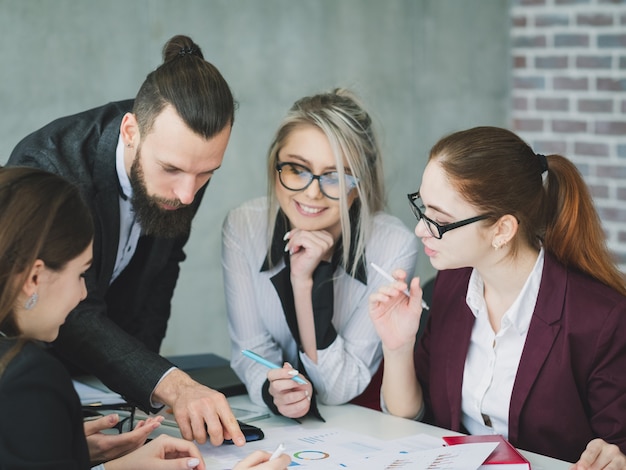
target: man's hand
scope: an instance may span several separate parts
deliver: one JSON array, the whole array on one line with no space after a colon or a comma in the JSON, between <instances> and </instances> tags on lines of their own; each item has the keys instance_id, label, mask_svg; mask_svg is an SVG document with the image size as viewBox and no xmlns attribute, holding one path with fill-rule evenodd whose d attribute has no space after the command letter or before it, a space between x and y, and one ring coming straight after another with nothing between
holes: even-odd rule
<instances>
[{"instance_id":1,"label":"man's hand","mask_svg":"<svg viewBox=\"0 0 626 470\"><path fill-rule=\"evenodd\" d=\"M153 395L153 400L170 406L180 429L181 435L188 440L194 440L203 445L207 440L207 432L212 444L216 446L221 445L224 439L231 439L236 446L243 446L246 442L244 436L225 396L221 393L196 382L187 374L177 368L167 375L157 386Z\"/></svg>"},{"instance_id":2,"label":"man's hand","mask_svg":"<svg viewBox=\"0 0 626 470\"><path fill-rule=\"evenodd\" d=\"M94 420L84 421L84 431L86 436L90 458L93 465L108 461L123 456L140 447L144 444L150 434L157 428L158 428L164 417L152 417L138 423L133 430L120 434L107 434L100 432L112 428L119 422L119 415L113 413Z\"/></svg>"}]
</instances>

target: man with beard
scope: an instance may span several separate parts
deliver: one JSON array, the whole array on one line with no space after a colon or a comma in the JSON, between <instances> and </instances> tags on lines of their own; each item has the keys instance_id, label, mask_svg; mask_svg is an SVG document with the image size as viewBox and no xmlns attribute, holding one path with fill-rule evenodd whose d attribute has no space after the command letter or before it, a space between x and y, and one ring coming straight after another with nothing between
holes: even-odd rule
<instances>
[{"instance_id":1,"label":"man with beard","mask_svg":"<svg viewBox=\"0 0 626 470\"><path fill-rule=\"evenodd\" d=\"M204 443L209 433L212 444L219 445L224 438L232 438L238 446L246 442L223 394L199 384L158 354L170 314L171 301L191 224L209 180L222 163L234 119L235 102L228 85L217 69L203 58L200 48L187 36L174 36L164 47L162 65L148 75L134 100L115 102L71 116L58 119L23 139L12 152L7 165L37 167L60 175L77 185L92 210L95 228L93 264L85 276L89 296L70 314L53 346L54 352L67 363L97 376L108 386L145 411L155 411L164 404L172 407L184 438Z\"/></svg>"}]
</instances>

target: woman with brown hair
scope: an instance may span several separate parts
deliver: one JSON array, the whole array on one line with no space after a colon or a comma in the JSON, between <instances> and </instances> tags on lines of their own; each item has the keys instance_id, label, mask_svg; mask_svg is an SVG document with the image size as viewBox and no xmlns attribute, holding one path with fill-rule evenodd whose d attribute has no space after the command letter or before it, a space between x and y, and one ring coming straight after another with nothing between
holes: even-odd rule
<instances>
[{"instance_id":1,"label":"woman with brown hair","mask_svg":"<svg viewBox=\"0 0 626 470\"><path fill-rule=\"evenodd\" d=\"M92 263L93 224L89 210L82 200L77 189L59 176L36 169L16 167L0 169L0 417L0 467L14 470L25 469L88 469L92 463L85 435L81 405L65 367L39 344L54 341L70 311L87 296L84 275ZM134 451L98 466L102 469L205 469L202 456L194 443L164 435L147 444L137 443ZM265 463L271 456L265 452L255 452L236 468L240 469L255 468L278 469L286 467L290 459L284 455L273 461Z\"/></svg>"},{"instance_id":2,"label":"woman with brown hair","mask_svg":"<svg viewBox=\"0 0 626 470\"><path fill-rule=\"evenodd\" d=\"M502 434L516 447L570 461L578 461L579 468L606 468L622 468L626 462L626 323L626 282L610 258L601 225L584 181L571 161L559 155L540 156L511 131L492 127L478 127L444 137L432 148L419 191L408 196L418 222L415 231L438 273L427 328L414 353L415 337L421 315L419 279L410 281L410 299L401 293L409 279L398 269L395 284L384 287L370 297L370 315L382 340L385 365L381 397L387 410L394 415L421 419L441 427L472 434Z\"/></svg>"}]
</instances>

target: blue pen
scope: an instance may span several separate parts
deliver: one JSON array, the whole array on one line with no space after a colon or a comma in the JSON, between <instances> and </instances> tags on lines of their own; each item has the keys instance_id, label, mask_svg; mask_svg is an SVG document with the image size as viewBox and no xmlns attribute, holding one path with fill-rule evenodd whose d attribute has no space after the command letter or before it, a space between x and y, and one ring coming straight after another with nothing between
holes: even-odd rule
<instances>
[{"instance_id":1,"label":"blue pen","mask_svg":"<svg viewBox=\"0 0 626 470\"><path fill-rule=\"evenodd\" d=\"M242 354L251 359L252 359L261 364L272 369L280 369L280 366L267 360L261 356L249 350L242 350ZM293 376L292 379L296 382L304 385L308 383L303 379L298 376Z\"/></svg>"}]
</instances>

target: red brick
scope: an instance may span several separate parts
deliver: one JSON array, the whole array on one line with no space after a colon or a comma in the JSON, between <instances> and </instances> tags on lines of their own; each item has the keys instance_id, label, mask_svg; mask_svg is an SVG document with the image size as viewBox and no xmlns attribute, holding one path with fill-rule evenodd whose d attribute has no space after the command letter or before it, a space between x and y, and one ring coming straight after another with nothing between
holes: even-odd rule
<instances>
[{"instance_id":1,"label":"red brick","mask_svg":"<svg viewBox=\"0 0 626 470\"><path fill-rule=\"evenodd\" d=\"M516 110L527 110L528 108L528 101L526 98L520 97L514 97L513 100L513 108Z\"/></svg>"},{"instance_id":2,"label":"red brick","mask_svg":"<svg viewBox=\"0 0 626 470\"><path fill-rule=\"evenodd\" d=\"M545 4L545 0L517 0L517 2L521 5L526 6L539 5L543 5Z\"/></svg>"},{"instance_id":3,"label":"red brick","mask_svg":"<svg viewBox=\"0 0 626 470\"><path fill-rule=\"evenodd\" d=\"M586 4L590 3L590 0L556 0L555 4L556 3L558 5L562 5L581 4Z\"/></svg>"},{"instance_id":4,"label":"red brick","mask_svg":"<svg viewBox=\"0 0 626 470\"><path fill-rule=\"evenodd\" d=\"M581 156L609 156L609 147L607 144L599 143L594 143L576 142L574 145L574 154Z\"/></svg>"},{"instance_id":5,"label":"red brick","mask_svg":"<svg viewBox=\"0 0 626 470\"><path fill-rule=\"evenodd\" d=\"M588 47L590 43L590 38L589 34L554 34L554 43L555 47Z\"/></svg>"},{"instance_id":6,"label":"red brick","mask_svg":"<svg viewBox=\"0 0 626 470\"><path fill-rule=\"evenodd\" d=\"M611 15L603 14L579 14L577 17L577 24L583 26L609 26L613 25L613 18Z\"/></svg>"},{"instance_id":7,"label":"red brick","mask_svg":"<svg viewBox=\"0 0 626 470\"><path fill-rule=\"evenodd\" d=\"M578 99L578 111L583 112L613 112L613 100L609 99Z\"/></svg>"},{"instance_id":8,"label":"red brick","mask_svg":"<svg viewBox=\"0 0 626 470\"><path fill-rule=\"evenodd\" d=\"M626 121L599 121L595 123L595 133L602 135L619 135L623 136L626 135Z\"/></svg>"},{"instance_id":9,"label":"red brick","mask_svg":"<svg viewBox=\"0 0 626 470\"><path fill-rule=\"evenodd\" d=\"M545 77L532 76L534 77L513 77L513 88L518 89L545 89Z\"/></svg>"},{"instance_id":10,"label":"red brick","mask_svg":"<svg viewBox=\"0 0 626 470\"><path fill-rule=\"evenodd\" d=\"M553 154L564 155L566 154L567 144L565 141L552 141L538 140L532 145L536 152L541 153L548 155Z\"/></svg>"},{"instance_id":11,"label":"red brick","mask_svg":"<svg viewBox=\"0 0 626 470\"><path fill-rule=\"evenodd\" d=\"M612 56L578 56L576 59L576 68L599 69L610 69L612 65Z\"/></svg>"},{"instance_id":12,"label":"red brick","mask_svg":"<svg viewBox=\"0 0 626 470\"><path fill-rule=\"evenodd\" d=\"M515 27L525 27L527 24L527 20L526 16L518 15L517 15L512 18L512 26Z\"/></svg>"},{"instance_id":13,"label":"red brick","mask_svg":"<svg viewBox=\"0 0 626 470\"><path fill-rule=\"evenodd\" d=\"M512 44L513 48L537 48L546 47L547 42L545 35L540 35L538 36L514 36L512 40Z\"/></svg>"},{"instance_id":14,"label":"red brick","mask_svg":"<svg viewBox=\"0 0 626 470\"><path fill-rule=\"evenodd\" d=\"M537 57L535 60L535 67L538 69L562 69L567 68L568 64L568 56L551 56L549 57Z\"/></svg>"},{"instance_id":15,"label":"red brick","mask_svg":"<svg viewBox=\"0 0 626 470\"><path fill-rule=\"evenodd\" d=\"M513 60L513 64L514 68L526 68L526 57L524 56L514 56Z\"/></svg>"},{"instance_id":16,"label":"red brick","mask_svg":"<svg viewBox=\"0 0 626 470\"><path fill-rule=\"evenodd\" d=\"M618 231L618 242L622 243L626 243L626 231Z\"/></svg>"},{"instance_id":17,"label":"red brick","mask_svg":"<svg viewBox=\"0 0 626 470\"><path fill-rule=\"evenodd\" d=\"M605 199L609 198L610 192L609 194L609 189L607 185L593 185L589 184L588 187L590 191L592 196L594 199L599 198Z\"/></svg>"},{"instance_id":18,"label":"red brick","mask_svg":"<svg viewBox=\"0 0 626 470\"><path fill-rule=\"evenodd\" d=\"M620 165L596 165L596 176L604 177L615 180L620 180L626 179L626 165L618 166Z\"/></svg>"},{"instance_id":19,"label":"red brick","mask_svg":"<svg viewBox=\"0 0 626 470\"><path fill-rule=\"evenodd\" d=\"M603 35L598 35L597 41L598 47L603 48L622 48L626 47L626 34L607 34Z\"/></svg>"},{"instance_id":20,"label":"red brick","mask_svg":"<svg viewBox=\"0 0 626 470\"><path fill-rule=\"evenodd\" d=\"M617 199L626 201L626 188L618 188L617 193Z\"/></svg>"},{"instance_id":21,"label":"red brick","mask_svg":"<svg viewBox=\"0 0 626 470\"><path fill-rule=\"evenodd\" d=\"M614 207L599 207L598 212L602 221L621 222L626 222L626 210L620 208Z\"/></svg>"},{"instance_id":22,"label":"red brick","mask_svg":"<svg viewBox=\"0 0 626 470\"><path fill-rule=\"evenodd\" d=\"M518 131L539 132L543 131L543 119L513 119L513 126L514 130Z\"/></svg>"},{"instance_id":23,"label":"red brick","mask_svg":"<svg viewBox=\"0 0 626 470\"><path fill-rule=\"evenodd\" d=\"M588 90L588 79L583 77L583 78L556 77L555 77L553 80L553 86L555 90Z\"/></svg>"},{"instance_id":24,"label":"red brick","mask_svg":"<svg viewBox=\"0 0 626 470\"><path fill-rule=\"evenodd\" d=\"M538 27L565 26L569 25L569 16L565 15L555 14L544 14L540 15L537 15L535 19L535 25Z\"/></svg>"},{"instance_id":25,"label":"red brick","mask_svg":"<svg viewBox=\"0 0 626 470\"><path fill-rule=\"evenodd\" d=\"M561 120L552 120L551 127L553 132L571 133L587 132L587 123L584 121L567 120L563 119Z\"/></svg>"},{"instance_id":26,"label":"red brick","mask_svg":"<svg viewBox=\"0 0 626 470\"><path fill-rule=\"evenodd\" d=\"M603 91L614 91L621 92L626 91L626 79L623 79L598 78L596 82L597 89Z\"/></svg>"},{"instance_id":27,"label":"red brick","mask_svg":"<svg viewBox=\"0 0 626 470\"><path fill-rule=\"evenodd\" d=\"M621 111L622 113L626 113L626 100L623 100L621 104Z\"/></svg>"},{"instance_id":28,"label":"red brick","mask_svg":"<svg viewBox=\"0 0 626 470\"><path fill-rule=\"evenodd\" d=\"M567 111L569 108L569 100L566 98L537 98L535 104L536 110L549 111Z\"/></svg>"},{"instance_id":29,"label":"red brick","mask_svg":"<svg viewBox=\"0 0 626 470\"><path fill-rule=\"evenodd\" d=\"M564 141L556 141L538 140L533 143L533 147L537 153L541 153L546 155L555 154L562 155L566 155L567 151L567 143Z\"/></svg>"}]
</instances>

